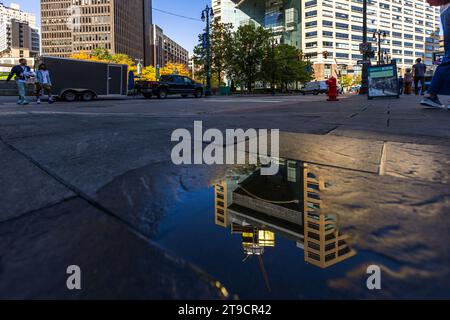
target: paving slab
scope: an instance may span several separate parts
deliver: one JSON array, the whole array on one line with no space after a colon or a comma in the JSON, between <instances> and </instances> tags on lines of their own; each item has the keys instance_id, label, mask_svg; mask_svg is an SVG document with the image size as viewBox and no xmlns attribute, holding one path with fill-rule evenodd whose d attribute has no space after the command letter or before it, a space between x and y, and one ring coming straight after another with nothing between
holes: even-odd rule
<instances>
[{"instance_id":1,"label":"paving slab","mask_svg":"<svg viewBox=\"0 0 450 320\"><path fill-rule=\"evenodd\" d=\"M16 218L22 214L52 205L74 196L74 193L40 169L18 152L13 150L0 141L0 184L1 188L0 197L0 223L9 219Z\"/></svg>"},{"instance_id":2,"label":"paving slab","mask_svg":"<svg viewBox=\"0 0 450 320\"><path fill-rule=\"evenodd\" d=\"M187 263L173 257L161 250L133 232L122 223L77 198L34 213L13 221L0 223L0 299L194 299L221 299L226 298L210 277ZM67 290L67 268L73 265L79 266L81 270L81 290Z\"/></svg>"}]
</instances>

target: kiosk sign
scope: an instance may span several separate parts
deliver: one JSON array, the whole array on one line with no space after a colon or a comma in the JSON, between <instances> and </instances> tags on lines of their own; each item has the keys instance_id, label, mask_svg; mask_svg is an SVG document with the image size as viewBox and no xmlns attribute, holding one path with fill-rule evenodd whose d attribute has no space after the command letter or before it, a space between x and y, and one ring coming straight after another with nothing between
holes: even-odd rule
<instances>
[{"instance_id":1,"label":"kiosk sign","mask_svg":"<svg viewBox=\"0 0 450 320\"><path fill-rule=\"evenodd\" d=\"M395 64L388 64L384 65L370 66L368 69L368 77L369 83L368 98L370 99L380 97L394 97L399 98L399 83L398 78L397 69Z\"/></svg>"}]
</instances>

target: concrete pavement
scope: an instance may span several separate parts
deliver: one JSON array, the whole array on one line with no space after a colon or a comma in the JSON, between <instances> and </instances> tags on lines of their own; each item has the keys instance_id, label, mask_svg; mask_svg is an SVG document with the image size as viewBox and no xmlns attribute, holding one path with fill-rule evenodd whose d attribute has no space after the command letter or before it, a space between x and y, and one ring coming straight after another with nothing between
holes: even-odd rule
<instances>
[{"instance_id":1,"label":"concrete pavement","mask_svg":"<svg viewBox=\"0 0 450 320\"><path fill-rule=\"evenodd\" d=\"M178 128L192 128L194 120L202 120L206 128L272 128L281 130L281 156L331 168L328 175L339 176L335 169L358 174L357 184L372 184L371 189L395 182L396 188L387 188L383 197L375 197L368 191L364 195L350 196L351 202L362 202L371 211L384 206L383 200L401 191L411 201L406 201L402 210L418 215L413 203L422 203L422 211L430 206L441 215L449 212L450 132L450 111L423 108L416 97L403 97L399 100L370 100L356 96L348 96L335 103L324 102L326 96L253 96L249 97L220 97L200 100L171 98L164 101L133 99L17 106L12 98L0 98L0 238L0 298L224 298L224 291L217 287L214 277L192 265L189 259L182 260L159 244L153 237L168 209L176 202L180 187L190 191L223 175L227 168L174 166L170 163L171 133ZM71 264L79 264L87 273L88 289L75 293L65 290L65 268ZM440 247L440 254L448 254L447 247ZM450 222L442 221L441 228L447 228ZM433 193L432 202L424 190ZM359 224L368 229L366 219ZM343 205L335 198L336 207ZM429 220L429 226L439 220Z\"/></svg>"}]
</instances>

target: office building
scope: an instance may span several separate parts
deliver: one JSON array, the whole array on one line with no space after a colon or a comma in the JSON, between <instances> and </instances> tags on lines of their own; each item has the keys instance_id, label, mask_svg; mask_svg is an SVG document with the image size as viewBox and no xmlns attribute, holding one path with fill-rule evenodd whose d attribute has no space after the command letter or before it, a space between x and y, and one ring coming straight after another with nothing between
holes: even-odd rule
<instances>
[{"instance_id":1,"label":"office building","mask_svg":"<svg viewBox=\"0 0 450 320\"><path fill-rule=\"evenodd\" d=\"M31 28L28 22L19 21L14 19L9 20L11 21L0 24L0 58L28 58L35 57L39 54L40 48L39 33L36 28Z\"/></svg>"},{"instance_id":2,"label":"office building","mask_svg":"<svg viewBox=\"0 0 450 320\"><path fill-rule=\"evenodd\" d=\"M5 23L9 23L13 19L17 21L29 23L27 24L32 28L36 28L36 18L34 14L22 11L20 5L13 3L11 3L9 7L0 2L0 25Z\"/></svg>"},{"instance_id":3,"label":"office building","mask_svg":"<svg viewBox=\"0 0 450 320\"><path fill-rule=\"evenodd\" d=\"M152 63L151 39L152 35L152 0L93 0L89 1L75 0L41 0L42 50L44 55L67 57L81 51L90 52L97 48L106 48L113 54L126 54L135 59L142 60L146 66Z\"/></svg>"},{"instance_id":4,"label":"office building","mask_svg":"<svg viewBox=\"0 0 450 320\"><path fill-rule=\"evenodd\" d=\"M357 63L363 58L358 48L363 39L362 33L363 25L363 0L341 0L337 1L321 0L212 0L215 18L224 23L233 23L234 27L250 22L255 23L271 30L279 42L294 45L303 51L306 59L310 60L314 65L315 76L319 80L328 78L332 75L343 74L360 74L361 66ZM389 1L373 0L368 0L368 39L372 44L377 56L377 43L373 37L373 33L379 30L386 33L386 38L382 38L381 52L384 61L396 61L401 72L413 65L416 58L423 58L426 64L432 65L433 57L433 52L439 49L439 34L440 20L438 7L431 7L423 0L393 0Z\"/></svg>"},{"instance_id":5,"label":"office building","mask_svg":"<svg viewBox=\"0 0 450 320\"><path fill-rule=\"evenodd\" d=\"M214 15L214 19L223 23L232 24L233 29L237 29L240 25L244 25L250 23L270 29L277 43L284 43L292 45L300 49L302 36L301 31L301 11L300 0L213 0L212 4Z\"/></svg>"},{"instance_id":6,"label":"office building","mask_svg":"<svg viewBox=\"0 0 450 320\"><path fill-rule=\"evenodd\" d=\"M153 59L153 65L163 67L168 63L179 63L185 65L187 68L189 65L189 52L173 40L164 34L163 30L157 25L153 25L152 30L153 35L152 36L153 41L152 45Z\"/></svg>"},{"instance_id":7,"label":"office building","mask_svg":"<svg viewBox=\"0 0 450 320\"><path fill-rule=\"evenodd\" d=\"M0 3L0 58L31 58L37 56L40 51L40 40L39 31L36 27L36 19L33 14L22 11L19 5L12 3L9 8L2 3Z\"/></svg>"}]
</instances>

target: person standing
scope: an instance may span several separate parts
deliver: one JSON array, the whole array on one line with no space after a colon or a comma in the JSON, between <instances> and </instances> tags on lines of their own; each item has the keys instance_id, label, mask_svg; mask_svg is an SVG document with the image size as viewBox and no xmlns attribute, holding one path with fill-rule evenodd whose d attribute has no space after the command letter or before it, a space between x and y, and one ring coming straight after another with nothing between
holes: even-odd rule
<instances>
[{"instance_id":1,"label":"person standing","mask_svg":"<svg viewBox=\"0 0 450 320\"><path fill-rule=\"evenodd\" d=\"M414 86L416 95L419 95L419 91L422 95L424 95L425 87L425 77L427 68L425 64L423 63L421 58L417 58L415 66L414 64L413 66ZM420 86L419 88L419 84L420 82Z\"/></svg>"},{"instance_id":2,"label":"person standing","mask_svg":"<svg viewBox=\"0 0 450 320\"><path fill-rule=\"evenodd\" d=\"M403 95L404 91L404 79L401 75L398 80L399 82L399 94L402 95Z\"/></svg>"},{"instance_id":3,"label":"person standing","mask_svg":"<svg viewBox=\"0 0 450 320\"><path fill-rule=\"evenodd\" d=\"M28 99L27 101L26 94L27 84L29 79L35 75L27 65L27 60L23 58L19 60L20 64L13 67L10 72L8 76L6 81L9 82L14 75L16 83L17 84L18 90L19 99L17 103L20 105L25 105L29 104Z\"/></svg>"},{"instance_id":4,"label":"person standing","mask_svg":"<svg viewBox=\"0 0 450 320\"><path fill-rule=\"evenodd\" d=\"M412 88L413 78L411 73L411 69L407 69L405 74L404 81L404 87L405 85L404 93L405 95L409 95L412 94Z\"/></svg>"},{"instance_id":5,"label":"person standing","mask_svg":"<svg viewBox=\"0 0 450 320\"><path fill-rule=\"evenodd\" d=\"M439 99L438 95L450 95L450 0L427 0L428 3L433 6L441 6L441 19L443 28L444 42L444 47L445 53L442 62L436 70L429 88L427 97L420 102L423 105L442 109L443 105Z\"/></svg>"},{"instance_id":6,"label":"person standing","mask_svg":"<svg viewBox=\"0 0 450 320\"><path fill-rule=\"evenodd\" d=\"M41 96L42 91L44 91L44 93L48 95L49 102L51 105L54 101L52 95L51 88L52 84L51 82L50 73L45 64L40 64L38 70L36 73L36 91L37 103L40 104L41 102L40 98Z\"/></svg>"}]
</instances>

